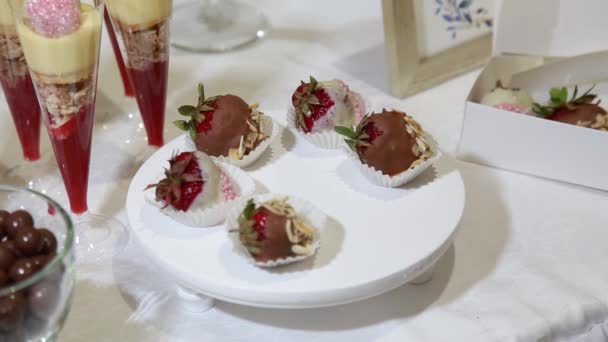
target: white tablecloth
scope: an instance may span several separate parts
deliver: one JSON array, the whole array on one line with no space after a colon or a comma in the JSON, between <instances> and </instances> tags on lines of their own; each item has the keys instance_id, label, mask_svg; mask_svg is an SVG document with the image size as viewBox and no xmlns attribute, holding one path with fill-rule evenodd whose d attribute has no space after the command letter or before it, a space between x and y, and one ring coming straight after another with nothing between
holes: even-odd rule
<instances>
[{"instance_id":1,"label":"white tablecloth","mask_svg":"<svg viewBox=\"0 0 608 342\"><path fill-rule=\"evenodd\" d=\"M129 243L127 256L116 257L101 274L97 265L92 273L83 267L72 310L60 341L376 341L548 341L569 339L582 334L606 341L606 328L600 324L608 319L608 196L603 192L465 163L450 159L450 163L461 171L467 188L467 203L457 240L440 262L433 281L421 286L408 285L373 299L336 308L288 311L256 309L221 303L205 314L187 313L175 298L171 282L142 256L136 245ZM267 111L285 109L295 86L311 74L320 79L341 77L367 96L374 109L397 107L415 115L432 134L447 153L454 153L459 139L464 100L478 72L468 74L407 100L399 100L388 96L380 3L376 1L299 1L260 0L250 2L268 14L273 26L272 33L262 42L241 50L224 54L196 56L173 50L167 121L175 120L175 107L195 100L195 83L205 80L208 94L232 92L251 102L258 100ZM102 55L89 201L92 211L110 214L126 223L124 203L130 179L147 153L134 101L124 100L116 68L106 39ZM13 142L16 138L3 101L0 112L0 168L8 168L19 163L19 154ZM42 149L48 158L53 158L45 136ZM179 133L167 124L167 140ZM102 282L85 281L93 275ZM65 195L55 194L64 202Z\"/></svg>"}]
</instances>

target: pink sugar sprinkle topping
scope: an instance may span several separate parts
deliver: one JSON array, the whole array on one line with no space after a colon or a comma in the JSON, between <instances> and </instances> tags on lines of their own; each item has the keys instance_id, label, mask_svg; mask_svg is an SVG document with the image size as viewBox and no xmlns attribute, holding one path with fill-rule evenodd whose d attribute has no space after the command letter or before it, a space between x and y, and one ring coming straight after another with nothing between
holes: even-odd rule
<instances>
[{"instance_id":1,"label":"pink sugar sprinkle topping","mask_svg":"<svg viewBox=\"0 0 608 342\"><path fill-rule=\"evenodd\" d=\"M512 112L527 114L529 109L523 108L517 104L509 103L504 102L506 103L501 103L494 106L495 108Z\"/></svg>"},{"instance_id":2,"label":"pink sugar sprinkle topping","mask_svg":"<svg viewBox=\"0 0 608 342\"><path fill-rule=\"evenodd\" d=\"M365 102L361 95L355 92L349 91L348 96L354 111L356 122L357 123L361 121L366 114L366 107Z\"/></svg>"},{"instance_id":3,"label":"pink sugar sprinkle topping","mask_svg":"<svg viewBox=\"0 0 608 342\"><path fill-rule=\"evenodd\" d=\"M78 0L27 0L26 7L26 16L29 21L34 31L43 35L50 37L57 37L69 34L77 30L80 26L80 4Z\"/></svg>"},{"instance_id":4,"label":"pink sugar sprinkle topping","mask_svg":"<svg viewBox=\"0 0 608 342\"><path fill-rule=\"evenodd\" d=\"M236 198L236 193L235 191L232 183L228 176L223 172L222 171L220 182L221 190L224 196L224 201L228 201L232 200Z\"/></svg>"}]
</instances>

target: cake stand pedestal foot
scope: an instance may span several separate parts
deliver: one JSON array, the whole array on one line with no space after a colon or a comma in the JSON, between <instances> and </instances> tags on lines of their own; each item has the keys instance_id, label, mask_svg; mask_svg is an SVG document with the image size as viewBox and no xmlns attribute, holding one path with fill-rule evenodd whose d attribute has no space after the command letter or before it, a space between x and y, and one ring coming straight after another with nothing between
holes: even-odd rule
<instances>
[{"instance_id":1,"label":"cake stand pedestal foot","mask_svg":"<svg viewBox=\"0 0 608 342\"><path fill-rule=\"evenodd\" d=\"M436 263L429 267L422 273L417 277L408 283L408 284L413 285L422 285L427 283L431 281L433 277L436 266Z\"/></svg>"},{"instance_id":2,"label":"cake stand pedestal foot","mask_svg":"<svg viewBox=\"0 0 608 342\"><path fill-rule=\"evenodd\" d=\"M197 293L196 293L189 289L178 285L177 291L178 297L182 300L183 308L188 311L195 313L201 313L211 310L215 305L215 301L213 298Z\"/></svg>"}]
</instances>

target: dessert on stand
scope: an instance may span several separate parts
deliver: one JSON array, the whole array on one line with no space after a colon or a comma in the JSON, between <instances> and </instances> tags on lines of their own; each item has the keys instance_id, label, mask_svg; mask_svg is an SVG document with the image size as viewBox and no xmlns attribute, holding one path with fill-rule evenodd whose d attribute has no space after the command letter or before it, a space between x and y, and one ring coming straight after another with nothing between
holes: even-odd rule
<instances>
[{"instance_id":1,"label":"dessert on stand","mask_svg":"<svg viewBox=\"0 0 608 342\"><path fill-rule=\"evenodd\" d=\"M190 133L185 133L156 152L144 163L131 182L126 204L131 233L152 261L171 277L177 285L180 298L199 311L212 308L215 299L256 307L289 309L325 307L353 302L383 293L407 283L428 281L436 262L451 244L464 208L464 185L458 171L444 169L434 155L427 160L436 166L425 168L432 175L400 187L388 188L376 185L365 179L357 168L351 167L346 153L315 157L294 152L306 148L307 141L299 140L292 146L285 147L281 139L274 140L269 148L274 158L264 161L264 166L247 171L266 193L251 195L228 210L226 220L202 230L183 223L169 215L142 190L154 180L158 180L158 171L175 152L194 149ZM283 111L265 113L280 125L290 120ZM407 134L406 114L398 112L403 126L403 134ZM417 155L422 158L427 155L427 149L422 148ZM381 249L383 253L365 253L370 249ZM416 138L424 131L416 125ZM297 134L295 128L283 134ZM407 156L415 153L410 145Z\"/></svg>"},{"instance_id":2,"label":"dessert on stand","mask_svg":"<svg viewBox=\"0 0 608 342\"><path fill-rule=\"evenodd\" d=\"M110 14L114 28L118 32L121 39L122 56L125 58L126 68L134 89L135 95L147 134L148 144L152 146L159 147L164 144L164 124L169 64L169 29L172 6L172 0L136 0L132 1L110 0L105 2Z\"/></svg>"},{"instance_id":3,"label":"dessert on stand","mask_svg":"<svg viewBox=\"0 0 608 342\"><path fill-rule=\"evenodd\" d=\"M204 86L201 82L198 86L199 97L197 106L189 105L183 105L178 108L178 112L189 120L177 120L173 123L178 129L188 132L190 143L197 150L203 152L223 162L229 163L239 167L245 167L256 161L268 147L277 133L277 128L272 119L259 110L259 104L248 105L240 96L229 94L206 98Z\"/></svg>"}]
</instances>

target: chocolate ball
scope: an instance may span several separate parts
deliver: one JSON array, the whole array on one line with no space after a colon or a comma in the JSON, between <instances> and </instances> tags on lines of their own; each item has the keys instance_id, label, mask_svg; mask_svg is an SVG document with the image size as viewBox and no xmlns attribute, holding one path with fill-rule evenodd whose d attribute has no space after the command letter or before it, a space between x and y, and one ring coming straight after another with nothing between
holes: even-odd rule
<instances>
[{"instance_id":1,"label":"chocolate ball","mask_svg":"<svg viewBox=\"0 0 608 342\"><path fill-rule=\"evenodd\" d=\"M6 235L6 227L8 223L8 220L10 216L10 213L6 211L2 210L0 210L0 240L4 238Z\"/></svg>"},{"instance_id":2,"label":"chocolate ball","mask_svg":"<svg viewBox=\"0 0 608 342\"><path fill-rule=\"evenodd\" d=\"M20 228L29 227L34 227L34 222L32 217L27 211L19 210L14 212L10 215L8 220L8 224L6 228L6 233L10 239L14 239L17 232Z\"/></svg>"},{"instance_id":3,"label":"chocolate ball","mask_svg":"<svg viewBox=\"0 0 608 342\"><path fill-rule=\"evenodd\" d=\"M14 240L17 247L22 254L26 256L31 256L39 253L41 248L42 243L42 239L40 234L38 230L34 228L30 227L23 227L18 230L15 236Z\"/></svg>"},{"instance_id":4,"label":"chocolate ball","mask_svg":"<svg viewBox=\"0 0 608 342\"><path fill-rule=\"evenodd\" d=\"M56 310L59 302L60 289L59 285L56 281L46 280L31 287L28 292L29 296L29 307L32 313L41 319L47 319L51 317Z\"/></svg>"},{"instance_id":5,"label":"chocolate ball","mask_svg":"<svg viewBox=\"0 0 608 342\"><path fill-rule=\"evenodd\" d=\"M593 104L581 104L571 107L567 107L565 106L558 109L549 117L550 120L557 121L569 124L576 125L579 121L584 122L595 122L596 118L598 114L606 114L606 111L601 107L597 105Z\"/></svg>"},{"instance_id":6,"label":"chocolate ball","mask_svg":"<svg viewBox=\"0 0 608 342\"><path fill-rule=\"evenodd\" d=\"M211 113L206 112L213 117L207 119L209 123L209 128L203 132L199 132L195 140L196 149L212 156L228 156L230 149L235 149L239 147L241 139L249 133L250 129L247 122L251 113L249 106L244 100L237 96L231 94L217 97L214 108L218 108Z\"/></svg>"},{"instance_id":7,"label":"chocolate ball","mask_svg":"<svg viewBox=\"0 0 608 342\"><path fill-rule=\"evenodd\" d=\"M0 243L0 247L4 247L11 251L15 257L20 257L22 256L21 252L17 246L14 240L8 240Z\"/></svg>"},{"instance_id":8,"label":"chocolate ball","mask_svg":"<svg viewBox=\"0 0 608 342\"><path fill-rule=\"evenodd\" d=\"M0 287L7 285L9 280L8 275L6 271L0 270Z\"/></svg>"},{"instance_id":9,"label":"chocolate ball","mask_svg":"<svg viewBox=\"0 0 608 342\"><path fill-rule=\"evenodd\" d=\"M15 293L4 297L0 297L0 330L6 332L12 332L18 329L22 322L24 317L27 306L27 303L25 297L22 293Z\"/></svg>"},{"instance_id":10,"label":"chocolate ball","mask_svg":"<svg viewBox=\"0 0 608 342\"><path fill-rule=\"evenodd\" d=\"M54 233L47 229L43 228L37 230L40 234L41 238L41 247L40 252L44 254L56 253L57 249L57 240Z\"/></svg>"},{"instance_id":11,"label":"chocolate ball","mask_svg":"<svg viewBox=\"0 0 608 342\"><path fill-rule=\"evenodd\" d=\"M15 261L16 258L15 255L6 245L0 244L0 270L3 271L8 271Z\"/></svg>"},{"instance_id":12,"label":"chocolate ball","mask_svg":"<svg viewBox=\"0 0 608 342\"><path fill-rule=\"evenodd\" d=\"M363 146L358 149L362 158L367 165L371 166L387 175L395 175L407 170L418 157L414 155L413 148L416 143L416 138L407 133L405 118L405 113L394 111L383 111L382 113L374 114L370 116L369 122L365 125L364 132L372 132L375 137L369 146Z\"/></svg>"},{"instance_id":13,"label":"chocolate ball","mask_svg":"<svg viewBox=\"0 0 608 342\"><path fill-rule=\"evenodd\" d=\"M260 208L257 213L262 212L266 217L263 234L264 238L261 242L260 253L253 256L256 261L263 262L275 260L290 257L295 255L292 251L292 245L287 234L286 229L287 217L276 214L265 208Z\"/></svg>"},{"instance_id":14,"label":"chocolate ball","mask_svg":"<svg viewBox=\"0 0 608 342\"><path fill-rule=\"evenodd\" d=\"M36 264L32 258L24 258L22 259L18 259L11 267L8 274L10 279L14 282L20 282L28 278L38 271L42 267L36 265Z\"/></svg>"}]
</instances>

